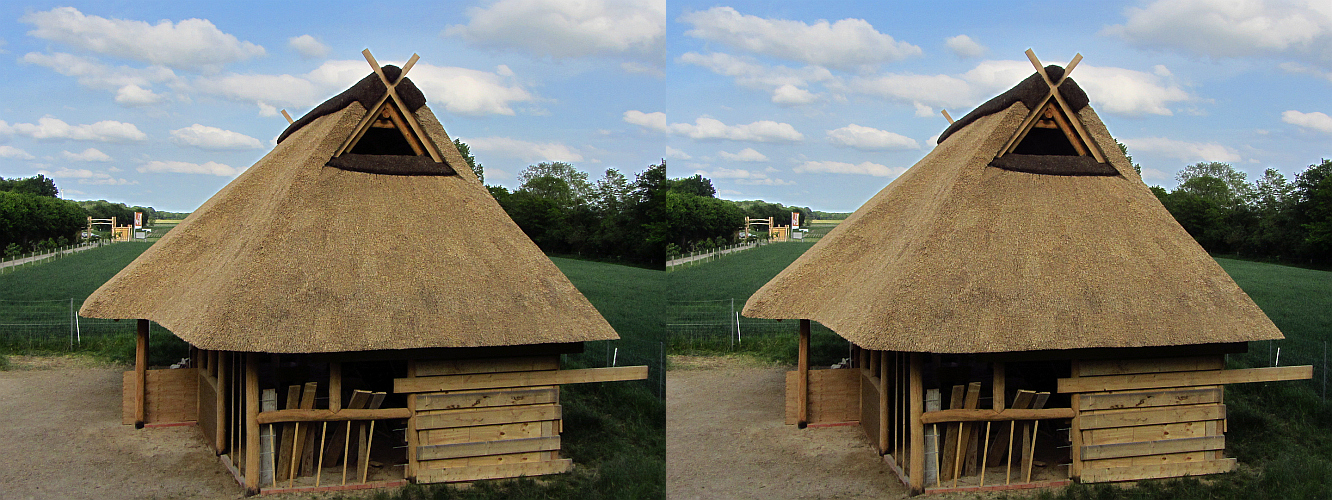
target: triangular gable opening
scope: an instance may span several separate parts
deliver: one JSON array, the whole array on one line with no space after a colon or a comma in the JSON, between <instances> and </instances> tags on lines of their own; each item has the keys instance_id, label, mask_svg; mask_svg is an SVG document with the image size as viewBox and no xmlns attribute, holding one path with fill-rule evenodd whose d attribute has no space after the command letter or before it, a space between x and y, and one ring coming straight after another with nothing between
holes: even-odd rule
<instances>
[{"instance_id":1,"label":"triangular gable opening","mask_svg":"<svg viewBox=\"0 0 1332 500\"><path fill-rule=\"evenodd\" d=\"M1050 175L1118 175L1117 171L1107 161L1098 146L1088 135L1080 120L1070 109L1058 89L1081 59L1080 54L1067 66L1058 81L1053 81L1033 52L1028 50L1027 55L1049 88L1046 97L1031 111L989 165L1007 170Z\"/></svg>"},{"instance_id":2,"label":"triangular gable opening","mask_svg":"<svg viewBox=\"0 0 1332 500\"><path fill-rule=\"evenodd\" d=\"M363 130L361 136L353 141L348 151L353 154L422 156L426 155L422 142L405 122L400 111L392 101L386 101L369 127Z\"/></svg>"},{"instance_id":3,"label":"triangular gable opening","mask_svg":"<svg viewBox=\"0 0 1332 500\"><path fill-rule=\"evenodd\" d=\"M1011 152L1019 154L1037 155L1090 156L1086 143L1071 126L1068 117L1051 101L1030 125Z\"/></svg>"}]
</instances>

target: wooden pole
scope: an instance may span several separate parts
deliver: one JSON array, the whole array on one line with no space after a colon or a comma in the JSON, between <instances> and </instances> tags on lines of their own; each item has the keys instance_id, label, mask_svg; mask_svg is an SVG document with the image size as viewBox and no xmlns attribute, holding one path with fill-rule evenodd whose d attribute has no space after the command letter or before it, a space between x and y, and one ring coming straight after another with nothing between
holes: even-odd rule
<instances>
[{"instance_id":1,"label":"wooden pole","mask_svg":"<svg viewBox=\"0 0 1332 500\"><path fill-rule=\"evenodd\" d=\"M367 481L371 450L373 443L373 434L376 421L370 420L369 433L366 443L364 455L361 459L360 468L360 479L361 483L366 483Z\"/></svg>"},{"instance_id":2,"label":"wooden pole","mask_svg":"<svg viewBox=\"0 0 1332 500\"><path fill-rule=\"evenodd\" d=\"M347 466L350 460L350 451L349 447L351 439L351 421L347 421L346 426L346 439L344 439L343 467L342 474L342 485L346 485Z\"/></svg>"},{"instance_id":3,"label":"wooden pole","mask_svg":"<svg viewBox=\"0 0 1332 500\"><path fill-rule=\"evenodd\" d=\"M324 449L326 440L327 428L328 422L323 422L322 427L323 427L320 436L320 446L318 458L318 463L316 467L316 487L320 486L322 470L322 466L324 455Z\"/></svg>"},{"instance_id":4,"label":"wooden pole","mask_svg":"<svg viewBox=\"0 0 1332 500\"><path fill-rule=\"evenodd\" d=\"M924 492L924 425L921 419L924 411L923 384L923 359L921 353L910 353L910 375L909 386L911 417L911 440L910 445L909 476L911 491L916 494Z\"/></svg>"},{"instance_id":5,"label":"wooden pole","mask_svg":"<svg viewBox=\"0 0 1332 500\"><path fill-rule=\"evenodd\" d=\"M890 449L889 434L889 419L890 411L894 410L890 407L889 400L890 383L888 357L886 352L880 355L880 387L878 404L880 408L879 414L879 438L878 447L880 455L894 453L895 455L896 449ZM895 380L891 389L898 389ZM894 421L897 413L893 411Z\"/></svg>"},{"instance_id":6,"label":"wooden pole","mask_svg":"<svg viewBox=\"0 0 1332 500\"><path fill-rule=\"evenodd\" d=\"M226 454L228 442L227 431L229 423L227 419L227 407L228 381L230 377L229 354L225 351L218 351L216 357L216 370L218 383L215 404L216 420L215 427L216 431L215 438L215 450L218 455Z\"/></svg>"},{"instance_id":7,"label":"wooden pole","mask_svg":"<svg viewBox=\"0 0 1332 500\"><path fill-rule=\"evenodd\" d=\"M329 380L329 409L335 411L341 410L341 394L342 390L341 364L340 362L331 362L329 368L330 375Z\"/></svg>"},{"instance_id":8,"label":"wooden pole","mask_svg":"<svg viewBox=\"0 0 1332 500\"><path fill-rule=\"evenodd\" d=\"M805 429L808 424L808 385L809 369L810 319L801 319L799 325L798 379L798 428Z\"/></svg>"},{"instance_id":9,"label":"wooden pole","mask_svg":"<svg viewBox=\"0 0 1332 500\"><path fill-rule=\"evenodd\" d=\"M1080 394L1075 393L1071 397L1071 406L1076 413L1071 422L1069 433L1070 435L1070 451L1071 461L1069 474L1071 479L1076 480L1081 477L1082 465L1081 453L1082 441L1080 414ZM1074 359L1071 364L1071 369L1070 378L1080 376L1080 362Z\"/></svg>"},{"instance_id":10,"label":"wooden pole","mask_svg":"<svg viewBox=\"0 0 1332 500\"><path fill-rule=\"evenodd\" d=\"M1028 455L1028 460L1025 461L1025 482L1030 482L1031 480L1032 467L1034 462L1034 454L1036 434L1038 431L1040 420L1036 420L1034 423L1031 441L1030 451Z\"/></svg>"},{"instance_id":11,"label":"wooden pole","mask_svg":"<svg viewBox=\"0 0 1332 500\"><path fill-rule=\"evenodd\" d=\"M1011 484L1011 475L1012 455L1014 439L1014 432L1016 424L1016 421L1010 421L1010 430L1008 442L1008 446L1006 464L1006 478L1005 485Z\"/></svg>"},{"instance_id":12,"label":"wooden pole","mask_svg":"<svg viewBox=\"0 0 1332 500\"><path fill-rule=\"evenodd\" d=\"M146 375L148 360L149 338L149 323L147 319L139 319L137 323L136 350L135 383L134 403L135 407L135 420L134 424L136 429L143 429L146 419Z\"/></svg>"},{"instance_id":13,"label":"wooden pole","mask_svg":"<svg viewBox=\"0 0 1332 500\"><path fill-rule=\"evenodd\" d=\"M985 471L987 464L988 453L989 447L991 426L992 422L986 422L986 431L983 449L982 452L982 462L980 470L980 486L985 486Z\"/></svg>"},{"instance_id":14,"label":"wooden pole","mask_svg":"<svg viewBox=\"0 0 1332 500\"><path fill-rule=\"evenodd\" d=\"M259 405L259 395L257 361L257 356L252 352L247 352L245 359L245 396L246 418L245 469L245 481L247 490L252 494L257 494L259 491L258 487L260 463L259 443L260 433L258 421Z\"/></svg>"}]
</instances>

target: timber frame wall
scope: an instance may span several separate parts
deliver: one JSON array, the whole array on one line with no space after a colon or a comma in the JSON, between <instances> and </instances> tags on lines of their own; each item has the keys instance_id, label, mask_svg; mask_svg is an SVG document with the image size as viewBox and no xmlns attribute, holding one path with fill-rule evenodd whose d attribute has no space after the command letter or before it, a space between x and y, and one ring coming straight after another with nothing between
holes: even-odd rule
<instances>
[{"instance_id":1,"label":"timber frame wall","mask_svg":"<svg viewBox=\"0 0 1332 500\"><path fill-rule=\"evenodd\" d=\"M799 367L787 375L787 423L800 425L857 420L870 441L913 494L1054 486L1074 481L1093 483L1196 475L1230 471L1235 459L1224 457L1225 407L1223 403L1224 384L1307 379L1312 377L1312 366L1224 370L1225 354L1247 351L1247 343L1163 347L950 355L853 349L851 369L809 370L809 320L800 320ZM1047 462L1042 471L1032 475L1037 461ZM981 399L989 399L989 408L981 408ZM848 409L858 405L858 416Z\"/></svg>"},{"instance_id":2,"label":"timber frame wall","mask_svg":"<svg viewBox=\"0 0 1332 500\"><path fill-rule=\"evenodd\" d=\"M560 384L646 379L647 366L560 370L560 354L582 352L582 343L477 348L427 349L311 354L271 354L191 349L190 368L147 370L147 321L140 320L136 368L124 374L123 423L142 426L195 424L222 461L248 492L337 489L391 486L410 480L426 483L481 480L568 472L572 460L559 458L560 435L563 425L559 396ZM376 471L370 470L371 458L384 464Z\"/></svg>"}]
</instances>

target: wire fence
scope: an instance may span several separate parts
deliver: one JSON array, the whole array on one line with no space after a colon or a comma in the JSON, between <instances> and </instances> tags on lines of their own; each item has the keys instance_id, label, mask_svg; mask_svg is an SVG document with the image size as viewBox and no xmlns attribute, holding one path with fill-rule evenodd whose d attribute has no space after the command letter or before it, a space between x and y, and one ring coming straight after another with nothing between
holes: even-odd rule
<instances>
[{"instance_id":1,"label":"wire fence","mask_svg":"<svg viewBox=\"0 0 1332 500\"><path fill-rule=\"evenodd\" d=\"M648 378L645 382L659 398L665 398L665 379L666 347L664 342L624 338L617 340L584 342L584 351L579 354L566 355L566 359L590 368L645 365L649 367Z\"/></svg>"},{"instance_id":2,"label":"wire fence","mask_svg":"<svg viewBox=\"0 0 1332 500\"><path fill-rule=\"evenodd\" d=\"M778 334L791 334L793 326L781 324L775 320L748 318L739 314L744 304L743 299L727 299L696 301L668 301L667 331L672 349L738 349L744 346L745 341Z\"/></svg>"},{"instance_id":3,"label":"wire fence","mask_svg":"<svg viewBox=\"0 0 1332 500\"><path fill-rule=\"evenodd\" d=\"M1312 379L1280 383L1295 383L1302 384L1320 396L1323 402L1327 402L1329 385L1329 342L1325 340L1287 338L1282 340L1249 342L1249 352L1242 354L1233 354L1229 356L1231 361L1243 367L1264 367L1313 365L1313 374Z\"/></svg>"},{"instance_id":4,"label":"wire fence","mask_svg":"<svg viewBox=\"0 0 1332 500\"><path fill-rule=\"evenodd\" d=\"M129 322L81 317L77 313L83 302L70 299L26 301L0 300L0 345L13 349L36 350L75 350L86 341L122 332L134 332L135 322Z\"/></svg>"}]
</instances>

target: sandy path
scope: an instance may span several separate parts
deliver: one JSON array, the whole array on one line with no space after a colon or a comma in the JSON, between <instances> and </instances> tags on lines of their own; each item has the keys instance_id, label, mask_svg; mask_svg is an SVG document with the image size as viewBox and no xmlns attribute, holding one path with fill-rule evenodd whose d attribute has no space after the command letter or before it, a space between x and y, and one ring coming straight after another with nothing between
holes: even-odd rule
<instances>
[{"instance_id":1,"label":"sandy path","mask_svg":"<svg viewBox=\"0 0 1332 500\"><path fill-rule=\"evenodd\" d=\"M155 498L242 498L241 490L192 426L136 430L120 423L121 369L54 366L48 361L13 359L21 368L44 363L42 368L0 372L0 486L0 497L7 499L41 499L96 498L100 500Z\"/></svg>"},{"instance_id":2,"label":"sandy path","mask_svg":"<svg viewBox=\"0 0 1332 500\"><path fill-rule=\"evenodd\" d=\"M667 496L672 499L697 499L906 498L907 491L875 453L860 429L853 426L800 429L784 424L783 369L746 367L731 363L699 369L670 370L667 374Z\"/></svg>"}]
</instances>

